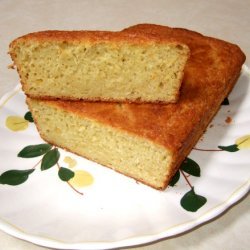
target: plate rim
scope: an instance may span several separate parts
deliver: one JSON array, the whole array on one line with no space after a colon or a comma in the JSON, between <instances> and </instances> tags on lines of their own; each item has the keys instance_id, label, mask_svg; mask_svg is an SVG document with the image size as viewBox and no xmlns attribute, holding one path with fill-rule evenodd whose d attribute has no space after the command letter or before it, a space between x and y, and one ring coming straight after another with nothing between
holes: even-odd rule
<instances>
[{"instance_id":1,"label":"plate rim","mask_svg":"<svg viewBox=\"0 0 250 250\"><path fill-rule=\"evenodd\" d=\"M97 242L91 241L86 242L70 243L65 242L55 239L43 236L34 235L27 233L22 229L12 224L5 220L0 217L0 230L1 230L8 234L18 238L32 243L38 245L51 248L62 249L70 249L74 250L87 249L100 249L101 246L103 250L104 249L113 249L119 247L125 247L136 246L144 244L149 244L159 240L167 239L170 237L177 236L183 233L187 233L191 230L203 225L213 219L215 219L219 216L224 212L228 210L240 200L244 200L249 192L250 182L248 179L244 184L240 185L234 192L229 195L228 199L207 211L201 215L199 217L180 224L175 225L169 228L163 230L159 233L130 237L126 239L114 241ZM175 234L170 231L174 229L179 230L179 227L183 229ZM186 228L182 228L183 226Z\"/></svg>"}]
</instances>

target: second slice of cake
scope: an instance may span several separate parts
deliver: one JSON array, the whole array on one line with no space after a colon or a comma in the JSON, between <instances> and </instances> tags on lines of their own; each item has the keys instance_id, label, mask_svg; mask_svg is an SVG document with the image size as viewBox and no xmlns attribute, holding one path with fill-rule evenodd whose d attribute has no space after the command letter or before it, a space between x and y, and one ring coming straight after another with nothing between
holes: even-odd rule
<instances>
[{"instance_id":1,"label":"second slice of cake","mask_svg":"<svg viewBox=\"0 0 250 250\"><path fill-rule=\"evenodd\" d=\"M131 34L120 32L82 31L46 31L28 34L13 41L10 45L10 54L19 73L23 87L24 92L29 96L34 98L47 99L81 100L98 101L154 102L171 103L176 102L179 96L179 91L183 77L185 65L189 56L189 48L183 43L169 37L161 37L148 34Z\"/></svg>"}]
</instances>

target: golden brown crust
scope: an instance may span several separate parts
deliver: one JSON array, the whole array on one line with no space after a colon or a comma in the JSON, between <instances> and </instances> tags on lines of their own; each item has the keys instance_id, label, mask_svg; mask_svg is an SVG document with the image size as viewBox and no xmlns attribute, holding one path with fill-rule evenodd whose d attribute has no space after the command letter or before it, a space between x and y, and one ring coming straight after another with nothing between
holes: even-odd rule
<instances>
[{"instance_id":1,"label":"golden brown crust","mask_svg":"<svg viewBox=\"0 0 250 250\"><path fill-rule=\"evenodd\" d=\"M50 41L67 42L67 43L74 42L82 42L82 41L94 43L112 42L117 43L122 42L122 43L126 42L134 44L140 44L140 45L152 43L167 43L180 44L186 47L186 45L177 41L171 37L162 37L157 35L151 34L146 34L140 33L136 34L132 34L124 32L100 31L66 31L50 30L48 31L43 31L31 33L20 37L11 42L9 47L10 49L10 54L12 54L12 49L15 47L16 43L28 41L33 41L46 42Z\"/></svg>"},{"instance_id":2,"label":"golden brown crust","mask_svg":"<svg viewBox=\"0 0 250 250\"><path fill-rule=\"evenodd\" d=\"M185 43L191 48L191 56L186 66L184 78L178 103L165 105L155 104L137 104L101 103L80 102L48 101L51 105L55 105L68 111L73 112L80 116L89 118L135 135L143 137L165 147L172 152L174 156L174 160L171 173L166 180L165 185L167 185L181 163L198 140L206 128L209 122L217 112L223 99L227 96L233 87L240 73L242 65L245 60L245 56L238 46L216 39L203 36L195 32L182 29L172 29L168 27L147 24L145 25L138 25L126 30L125 32L140 33L148 33L161 36L172 36L181 42Z\"/></svg>"},{"instance_id":3,"label":"golden brown crust","mask_svg":"<svg viewBox=\"0 0 250 250\"><path fill-rule=\"evenodd\" d=\"M131 104L129 103L142 104L151 103L151 102L149 101L145 101L140 99L142 98L130 99L119 100L113 99L93 98L89 99L85 98L77 98L79 99L68 97L62 96L57 98L49 96L44 95L42 96L38 96L34 95L30 96L27 92L26 95L27 96L30 98L36 99L39 100L53 100L58 101L63 100L72 101L76 101L93 102L99 102L114 103L118 103L123 102L121 103L126 103ZM170 101L167 102L169 103L176 103L179 97L179 93L177 93L177 95L172 97L174 98ZM166 102L165 101L161 101L158 100L154 101L152 103L161 104L166 104ZM22 85L22 89L25 93L24 85L23 83Z\"/></svg>"}]
</instances>

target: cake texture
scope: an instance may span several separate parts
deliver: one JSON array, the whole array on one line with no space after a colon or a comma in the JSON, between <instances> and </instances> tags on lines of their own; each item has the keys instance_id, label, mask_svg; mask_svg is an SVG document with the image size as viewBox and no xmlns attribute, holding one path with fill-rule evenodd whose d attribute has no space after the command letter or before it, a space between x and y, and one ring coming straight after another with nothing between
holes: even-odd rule
<instances>
[{"instance_id":1,"label":"cake texture","mask_svg":"<svg viewBox=\"0 0 250 250\"><path fill-rule=\"evenodd\" d=\"M151 104L87 102L78 101L42 100L28 98L27 102L41 136L46 141L104 165L157 189L165 189L182 162L194 146L219 108L224 99L230 92L236 82L241 70L242 65L245 60L245 56L238 46L216 39L207 37L192 31L155 25L146 24L132 27L124 31L132 34L143 33L155 34L164 37L172 36L188 45L192 51L186 67L180 97L178 103L172 104Z\"/></svg>"},{"instance_id":2,"label":"cake texture","mask_svg":"<svg viewBox=\"0 0 250 250\"><path fill-rule=\"evenodd\" d=\"M162 37L148 34L133 34L122 32L82 31L46 31L28 34L13 41L10 45L9 52L19 73L24 92L29 96L34 98L53 99L58 98L66 100L112 101L131 102L155 102L172 103L177 101L181 84L183 79L185 65L189 55L189 49L186 45L166 36Z\"/></svg>"}]
</instances>

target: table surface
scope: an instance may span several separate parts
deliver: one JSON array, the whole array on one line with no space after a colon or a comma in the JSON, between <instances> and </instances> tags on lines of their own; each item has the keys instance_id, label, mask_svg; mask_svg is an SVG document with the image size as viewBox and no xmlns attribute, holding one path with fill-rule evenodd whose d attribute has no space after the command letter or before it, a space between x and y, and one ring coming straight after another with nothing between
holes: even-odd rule
<instances>
[{"instance_id":1,"label":"table surface","mask_svg":"<svg viewBox=\"0 0 250 250\"><path fill-rule=\"evenodd\" d=\"M33 31L53 29L66 30L119 30L138 23L152 23L177 27L184 27L211 36L223 39L239 45L247 56L246 64L250 67L250 0L212 0L208 1L202 0L120 0L39 0L35 1L29 0L0 0L0 59L0 97L7 91L11 90L19 80L17 75L6 68L11 62L7 52L9 43L17 37ZM250 249L249 235L250 229L249 221L250 221L249 197L246 197L218 218L188 232L169 239L133 248L138 250L192 249L200 250L213 249ZM36 250L45 248L15 238L0 231L0 249L11 250Z\"/></svg>"}]
</instances>

